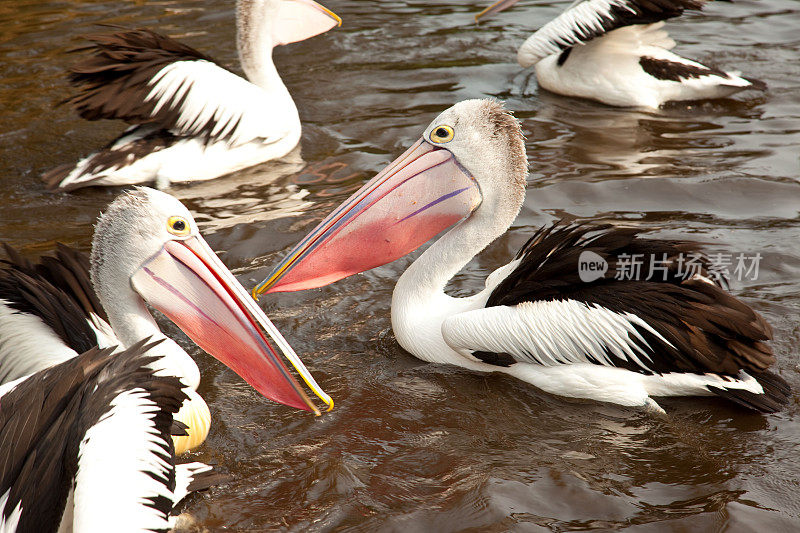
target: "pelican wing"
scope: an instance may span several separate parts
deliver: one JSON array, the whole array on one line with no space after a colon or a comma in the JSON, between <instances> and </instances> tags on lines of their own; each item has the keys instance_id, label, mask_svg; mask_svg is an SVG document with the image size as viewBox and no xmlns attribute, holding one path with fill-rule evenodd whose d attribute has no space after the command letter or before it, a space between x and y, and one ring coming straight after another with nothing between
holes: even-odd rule
<instances>
[{"instance_id":1,"label":"pelican wing","mask_svg":"<svg viewBox=\"0 0 800 533\"><path fill-rule=\"evenodd\" d=\"M458 314L447 319L441 327L445 340L451 347L464 354L469 353L481 360L502 366L520 362L549 366L584 363L628 368L637 371L654 371L652 338L656 338L660 344L668 344L667 340L641 318L631 314L617 313L605 308L574 300L526 302L513 306L497 306Z\"/></svg>"},{"instance_id":2,"label":"pelican wing","mask_svg":"<svg viewBox=\"0 0 800 533\"><path fill-rule=\"evenodd\" d=\"M107 322L107 316L91 285L88 256L59 243L55 257L42 257L38 263L31 263L8 245L3 245L7 259L0 261L6 265L0 272L0 384L44 369L70 358L97 345L108 346L118 344Z\"/></svg>"},{"instance_id":3,"label":"pelican wing","mask_svg":"<svg viewBox=\"0 0 800 533\"><path fill-rule=\"evenodd\" d=\"M209 57L166 36L144 29L136 29L102 34L89 37L94 44L81 50L92 51L92 56L71 68L70 80L80 92L68 100L82 117L89 120L119 119L135 125L149 123L176 135L199 136L209 142L223 140L239 145L255 139L280 139L284 134L280 117L288 111L273 105L266 91L224 68Z\"/></svg>"},{"instance_id":4,"label":"pelican wing","mask_svg":"<svg viewBox=\"0 0 800 533\"><path fill-rule=\"evenodd\" d=\"M635 230L600 227L555 225L538 232L521 251L516 268L497 285L484 308L456 315L445 321L443 331L446 342L465 355L469 352L481 359L487 354L504 354L505 365L516 361L550 366L574 363L591 363L648 373L683 372L710 372L735 375L742 369L755 374L763 372L776 360L765 341L771 339L771 329L763 318L708 278L710 265L704 258L697 272L681 271L681 256L686 260L693 244L640 238ZM580 280L579 262L587 258L606 261L608 270L596 280ZM641 259L639 279L617 280L621 263L631 258Z\"/></svg>"},{"instance_id":5,"label":"pelican wing","mask_svg":"<svg viewBox=\"0 0 800 533\"><path fill-rule=\"evenodd\" d=\"M127 527L139 530L167 530L171 504L165 512L162 499L172 502L175 474L172 461L170 431L173 416L185 398L180 381L174 377L157 377L148 366L155 358L142 355L154 345L143 342L112 356L113 349L92 349L79 356L29 377L5 393L0 400L0 524L16 522L18 531L48 531L59 523L75 476L75 523L110 531L119 526L120 517L125 517ZM102 456L95 455L106 438L114 442ZM129 493L133 490L141 491L132 498ZM96 527L104 519L106 527Z\"/></svg>"},{"instance_id":6,"label":"pelican wing","mask_svg":"<svg viewBox=\"0 0 800 533\"><path fill-rule=\"evenodd\" d=\"M526 40L518 51L518 61L524 67L532 66L544 58L576 45L585 43L616 29L632 25L649 24L675 17L681 15L685 9L701 9L707 0L578 0L560 15L542 27Z\"/></svg>"}]
</instances>

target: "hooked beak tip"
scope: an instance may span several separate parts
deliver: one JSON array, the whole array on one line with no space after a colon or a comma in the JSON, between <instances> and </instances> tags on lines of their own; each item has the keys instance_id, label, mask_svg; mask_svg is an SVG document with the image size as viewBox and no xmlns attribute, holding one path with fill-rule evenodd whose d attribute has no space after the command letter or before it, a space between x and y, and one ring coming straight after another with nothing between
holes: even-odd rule
<instances>
[{"instance_id":1,"label":"hooked beak tip","mask_svg":"<svg viewBox=\"0 0 800 533\"><path fill-rule=\"evenodd\" d=\"M259 289L260 285L257 285L252 289L251 294L252 298L258 303L259 299L261 293Z\"/></svg>"},{"instance_id":2,"label":"hooked beak tip","mask_svg":"<svg viewBox=\"0 0 800 533\"><path fill-rule=\"evenodd\" d=\"M331 412L334 408L334 402L332 398L329 398L329 402L325 402L327 407L324 411L320 411L318 407L312 403L309 403L310 409L313 413L316 418L322 416L323 412L326 413Z\"/></svg>"},{"instance_id":3,"label":"hooked beak tip","mask_svg":"<svg viewBox=\"0 0 800 533\"><path fill-rule=\"evenodd\" d=\"M323 7L325 13L330 17L334 19L337 23L336 27L341 27L343 22L341 17L340 17L335 13L329 9Z\"/></svg>"},{"instance_id":4,"label":"hooked beak tip","mask_svg":"<svg viewBox=\"0 0 800 533\"><path fill-rule=\"evenodd\" d=\"M278 280L280 278L273 276L259 283L252 289L251 294L254 300L257 302L259 301L261 295L268 291Z\"/></svg>"}]
</instances>

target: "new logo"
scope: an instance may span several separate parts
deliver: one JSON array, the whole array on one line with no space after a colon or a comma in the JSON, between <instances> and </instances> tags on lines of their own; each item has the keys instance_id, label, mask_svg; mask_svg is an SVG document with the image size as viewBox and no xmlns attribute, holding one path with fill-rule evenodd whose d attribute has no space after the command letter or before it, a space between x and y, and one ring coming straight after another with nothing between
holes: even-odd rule
<instances>
[{"instance_id":1,"label":"new logo","mask_svg":"<svg viewBox=\"0 0 800 533\"><path fill-rule=\"evenodd\" d=\"M604 276L608 269L608 263L603 257L596 253L588 250L582 252L579 257L578 264L579 278L584 282L592 282Z\"/></svg>"}]
</instances>

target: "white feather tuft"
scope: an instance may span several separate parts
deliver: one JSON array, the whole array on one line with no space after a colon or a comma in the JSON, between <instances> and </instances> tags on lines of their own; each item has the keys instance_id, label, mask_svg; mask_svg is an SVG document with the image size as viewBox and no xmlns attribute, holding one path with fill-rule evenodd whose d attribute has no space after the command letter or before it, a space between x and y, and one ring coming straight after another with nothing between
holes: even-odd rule
<instances>
[{"instance_id":1,"label":"white feather tuft","mask_svg":"<svg viewBox=\"0 0 800 533\"><path fill-rule=\"evenodd\" d=\"M6 508L10 495L10 488L0 499L0 533L15 533L22 513L22 501L19 502L12 511L7 511Z\"/></svg>"},{"instance_id":2,"label":"white feather tuft","mask_svg":"<svg viewBox=\"0 0 800 533\"><path fill-rule=\"evenodd\" d=\"M668 344L662 336L638 316L628 313L617 313L597 305L590 305L573 300L526 302L515 306L497 306L457 314L446 319L442 325L442 333L446 343L469 358L472 351L484 351L509 354L519 361L551 366L575 363L590 363L594 360L604 365L612 366L608 351L620 359L628 360L647 370L650 357L645 348L650 348L636 328L642 328Z\"/></svg>"},{"instance_id":3,"label":"white feather tuft","mask_svg":"<svg viewBox=\"0 0 800 533\"><path fill-rule=\"evenodd\" d=\"M212 470L212 466L199 462L193 462L176 465L175 470L176 480L174 494L174 502L176 505L187 496L191 492L187 489L196 475L202 473L208 472Z\"/></svg>"},{"instance_id":4,"label":"white feather tuft","mask_svg":"<svg viewBox=\"0 0 800 533\"><path fill-rule=\"evenodd\" d=\"M74 515L73 530L78 531L137 531L167 529L169 525L168 516L146 504L146 498L163 497L174 502L174 494L165 483L150 476L167 479L173 466L171 457L164 459L164 443L153 422L158 407L141 388L121 392L112 402L110 410L86 434L80 443L74 497Z\"/></svg>"}]
</instances>

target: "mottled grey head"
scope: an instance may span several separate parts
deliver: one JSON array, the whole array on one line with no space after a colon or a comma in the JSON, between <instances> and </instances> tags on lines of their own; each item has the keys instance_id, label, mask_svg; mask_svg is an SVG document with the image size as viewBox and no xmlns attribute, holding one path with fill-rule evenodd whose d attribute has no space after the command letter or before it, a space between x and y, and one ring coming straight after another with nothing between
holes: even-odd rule
<instances>
[{"instance_id":1,"label":"mottled grey head","mask_svg":"<svg viewBox=\"0 0 800 533\"><path fill-rule=\"evenodd\" d=\"M460 102L441 113L426 129L423 137L431 143L449 150L463 167L472 174L481 188L485 206L504 207L513 203L518 211L524 199L528 168L524 136L519 121L497 101L489 99L473 99ZM505 205L501 206L492 205L495 200Z\"/></svg>"},{"instance_id":2,"label":"mottled grey head","mask_svg":"<svg viewBox=\"0 0 800 533\"><path fill-rule=\"evenodd\" d=\"M189 210L173 197L165 193L145 187L139 187L121 195L111 203L96 223L91 255L91 279L101 299L106 295L117 293L120 287L130 290L130 278L146 260L158 253L168 240L181 240L198 234L197 226ZM103 302L105 306L114 304Z\"/></svg>"}]
</instances>

